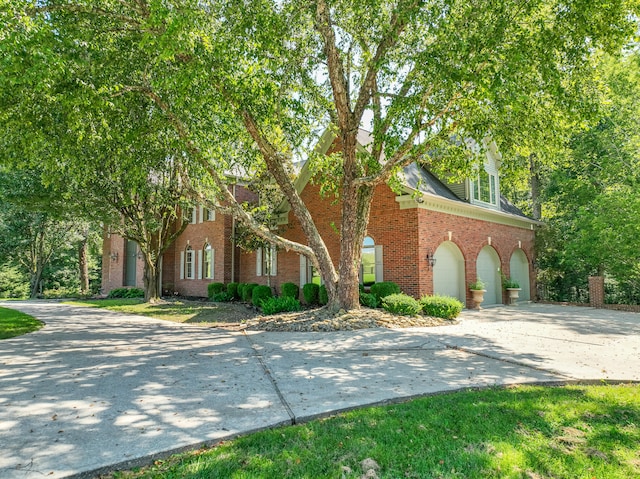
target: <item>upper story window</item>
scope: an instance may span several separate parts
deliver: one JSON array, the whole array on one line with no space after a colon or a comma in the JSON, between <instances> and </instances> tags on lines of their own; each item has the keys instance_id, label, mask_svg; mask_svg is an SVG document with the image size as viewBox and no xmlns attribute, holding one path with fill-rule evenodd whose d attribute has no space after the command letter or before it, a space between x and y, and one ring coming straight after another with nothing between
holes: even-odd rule
<instances>
[{"instance_id":1,"label":"upper story window","mask_svg":"<svg viewBox=\"0 0 640 479\"><path fill-rule=\"evenodd\" d=\"M497 185L496 176L487 172L485 169L482 169L476 178L472 180L473 194L473 199L477 201L494 205L497 205Z\"/></svg>"},{"instance_id":2,"label":"upper story window","mask_svg":"<svg viewBox=\"0 0 640 479\"><path fill-rule=\"evenodd\" d=\"M216 213L215 210L211 209L206 209L206 220L209 221L215 221L216 217Z\"/></svg>"}]
</instances>

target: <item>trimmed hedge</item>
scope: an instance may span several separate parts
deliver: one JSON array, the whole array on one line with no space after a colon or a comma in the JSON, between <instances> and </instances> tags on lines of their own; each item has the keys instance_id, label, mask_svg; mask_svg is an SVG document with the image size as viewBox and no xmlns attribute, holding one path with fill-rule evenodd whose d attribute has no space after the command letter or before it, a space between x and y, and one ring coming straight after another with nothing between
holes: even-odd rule
<instances>
[{"instance_id":1,"label":"trimmed hedge","mask_svg":"<svg viewBox=\"0 0 640 479\"><path fill-rule=\"evenodd\" d=\"M419 302L424 313L424 314L435 317L446 319L454 319L459 315L463 308L463 304L456 298L448 296L435 295L433 296L423 296Z\"/></svg>"},{"instance_id":2,"label":"trimmed hedge","mask_svg":"<svg viewBox=\"0 0 640 479\"><path fill-rule=\"evenodd\" d=\"M238 293L238 289L239 283L232 282L227 284L227 294L233 299L238 299L238 301L241 297Z\"/></svg>"},{"instance_id":3,"label":"trimmed hedge","mask_svg":"<svg viewBox=\"0 0 640 479\"><path fill-rule=\"evenodd\" d=\"M251 301L254 306L261 307L263 302L267 299L273 296L272 290L269 286L263 285L258 285L253 288L251 297Z\"/></svg>"},{"instance_id":4,"label":"trimmed hedge","mask_svg":"<svg viewBox=\"0 0 640 479\"><path fill-rule=\"evenodd\" d=\"M359 297L360 304L367 307L372 308L377 308L378 306L378 300L375 295L361 291Z\"/></svg>"},{"instance_id":5,"label":"trimmed hedge","mask_svg":"<svg viewBox=\"0 0 640 479\"><path fill-rule=\"evenodd\" d=\"M107 297L111 299L122 298L144 298L144 290L140 288L115 288L109 292Z\"/></svg>"},{"instance_id":6,"label":"trimmed hedge","mask_svg":"<svg viewBox=\"0 0 640 479\"><path fill-rule=\"evenodd\" d=\"M288 283L283 283L281 286L281 296L284 297L291 297L297 299L298 299L299 295L299 288L295 283L287 282Z\"/></svg>"},{"instance_id":7,"label":"trimmed hedge","mask_svg":"<svg viewBox=\"0 0 640 479\"><path fill-rule=\"evenodd\" d=\"M328 295L327 290L325 285L321 285L319 288L318 297L318 301L320 305L326 305L328 302Z\"/></svg>"},{"instance_id":8,"label":"trimmed hedge","mask_svg":"<svg viewBox=\"0 0 640 479\"><path fill-rule=\"evenodd\" d=\"M295 298L284 296L280 297L272 297L265 300L262 304L262 310L265 315L269 315L276 314L282 312L286 312L301 311L301 305L299 300Z\"/></svg>"},{"instance_id":9,"label":"trimmed hedge","mask_svg":"<svg viewBox=\"0 0 640 479\"><path fill-rule=\"evenodd\" d=\"M392 294L382 298L382 307L387 311L394 314L409 316L416 316L421 310L421 306L419 302L412 297L405 294Z\"/></svg>"},{"instance_id":10,"label":"trimmed hedge","mask_svg":"<svg viewBox=\"0 0 640 479\"><path fill-rule=\"evenodd\" d=\"M225 287L224 283L214 282L215 283L210 283L207 285L208 295L209 299L211 299L217 294L224 292L226 288Z\"/></svg>"},{"instance_id":11,"label":"trimmed hedge","mask_svg":"<svg viewBox=\"0 0 640 479\"><path fill-rule=\"evenodd\" d=\"M374 295L378 300L380 300L385 297L394 294L400 294L401 292L399 285L394 282L381 282L379 283L374 283L370 288L370 293Z\"/></svg>"},{"instance_id":12,"label":"trimmed hedge","mask_svg":"<svg viewBox=\"0 0 640 479\"><path fill-rule=\"evenodd\" d=\"M312 283L308 283L303 286L303 297L306 304L317 304L318 302L319 289L319 285Z\"/></svg>"},{"instance_id":13,"label":"trimmed hedge","mask_svg":"<svg viewBox=\"0 0 640 479\"><path fill-rule=\"evenodd\" d=\"M211 300L215 302L226 302L231 301L233 300L233 296L229 295L229 293L228 293L224 291L214 294Z\"/></svg>"},{"instance_id":14,"label":"trimmed hedge","mask_svg":"<svg viewBox=\"0 0 640 479\"><path fill-rule=\"evenodd\" d=\"M256 283L248 283L250 284L245 284L243 288L242 289L242 301L247 302L251 302L253 289L259 285Z\"/></svg>"}]
</instances>

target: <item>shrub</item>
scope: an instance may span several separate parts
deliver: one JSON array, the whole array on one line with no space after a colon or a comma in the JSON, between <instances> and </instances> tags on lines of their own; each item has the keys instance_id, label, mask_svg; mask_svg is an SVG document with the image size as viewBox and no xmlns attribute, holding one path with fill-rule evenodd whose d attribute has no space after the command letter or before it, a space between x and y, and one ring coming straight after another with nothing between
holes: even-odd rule
<instances>
[{"instance_id":1,"label":"shrub","mask_svg":"<svg viewBox=\"0 0 640 479\"><path fill-rule=\"evenodd\" d=\"M382 298L382 307L389 312L393 314L412 316L417 315L421 310L420 303L412 297L405 294L392 294Z\"/></svg>"},{"instance_id":2,"label":"shrub","mask_svg":"<svg viewBox=\"0 0 640 479\"><path fill-rule=\"evenodd\" d=\"M276 313L284 312L301 311L301 305L299 300L295 298L284 296L281 297L270 297L263 301L262 306L262 310L265 315L278 314Z\"/></svg>"},{"instance_id":3,"label":"shrub","mask_svg":"<svg viewBox=\"0 0 640 479\"><path fill-rule=\"evenodd\" d=\"M399 285L393 282L382 282L378 283L371 284L370 293L372 294L379 300L389 295L396 294L400 294L401 292Z\"/></svg>"},{"instance_id":4,"label":"shrub","mask_svg":"<svg viewBox=\"0 0 640 479\"><path fill-rule=\"evenodd\" d=\"M319 285L312 283L308 283L303 286L303 296L305 303L310 304L318 304L319 289Z\"/></svg>"},{"instance_id":5,"label":"shrub","mask_svg":"<svg viewBox=\"0 0 640 479\"><path fill-rule=\"evenodd\" d=\"M208 295L209 299L211 299L217 294L221 293L225 291L225 286L223 283L215 282L207 285Z\"/></svg>"},{"instance_id":6,"label":"shrub","mask_svg":"<svg viewBox=\"0 0 640 479\"><path fill-rule=\"evenodd\" d=\"M371 308L377 308L378 304L378 301L375 295L368 293L364 292L360 292L360 295L359 300L361 305Z\"/></svg>"},{"instance_id":7,"label":"shrub","mask_svg":"<svg viewBox=\"0 0 640 479\"><path fill-rule=\"evenodd\" d=\"M485 290L486 288L485 284L479 277L475 282L469 283L469 289L472 290Z\"/></svg>"},{"instance_id":8,"label":"shrub","mask_svg":"<svg viewBox=\"0 0 640 479\"><path fill-rule=\"evenodd\" d=\"M423 296L419 302L423 311L426 315L446 319L454 319L459 315L463 308L463 304L456 298L448 296L435 295L433 296Z\"/></svg>"},{"instance_id":9,"label":"shrub","mask_svg":"<svg viewBox=\"0 0 640 479\"><path fill-rule=\"evenodd\" d=\"M327 290L325 285L321 285L319 288L318 293L318 301L320 305L326 305L328 302L328 295Z\"/></svg>"},{"instance_id":10,"label":"shrub","mask_svg":"<svg viewBox=\"0 0 640 479\"><path fill-rule=\"evenodd\" d=\"M299 288L296 284L288 282L289 283L283 283L281 286L281 296L284 297L291 297L297 299L299 296Z\"/></svg>"},{"instance_id":11,"label":"shrub","mask_svg":"<svg viewBox=\"0 0 640 479\"><path fill-rule=\"evenodd\" d=\"M246 285L246 283L238 283L237 290L237 299L242 301L244 288Z\"/></svg>"},{"instance_id":12,"label":"shrub","mask_svg":"<svg viewBox=\"0 0 640 479\"><path fill-rule=\"evenodd\" d=\"M261 307L263 301L273 296L272 290L269 286L263 285L258 285L253 288L251 298L252 303L254 306Z\"/></svg>"},{"instance_id":13,"label":"shrub","mask_svg":"<svg viewBox=\"0 0 640 479\"><path fill-rule=\"evenodd\" d=\"M238 293L238 288L239 284L234 282L227 284L227 293L231 298L232 299L240 299L240 295Z\"/></svg>"},{"instance_id":14,"label":"shrub","mask_svg":"<svg viewBox=\"0 0 640 479\"><path fill-rule=\"evenodd\" d=\"M109 292L107 297L111 299L122 298L144 298L144 291L140 288L115 288Z\"/></svg>"},{"instance_id":15,"label":"shrub","mask_svg":"<svg viewBox=\"0 0 640 479\"><path fill-rule=\"evenodd\" d=\"M242 290L242 300L245 302L251 302L252 298L252 294L253 290L259 284L253 283L248 283L250 284L245 284Z\"/></svg>"},{"instance_id":16,"label":"shrub","mask_svg":"<svg viewBox=\"0 0 640 479\"><path fill-rule=\"evenodd\" d=\"M226 302L231 301L235 298L227 292L223 291L213 295L211 298L212 301L217 302Z\"/></svg>"}]
</instances>

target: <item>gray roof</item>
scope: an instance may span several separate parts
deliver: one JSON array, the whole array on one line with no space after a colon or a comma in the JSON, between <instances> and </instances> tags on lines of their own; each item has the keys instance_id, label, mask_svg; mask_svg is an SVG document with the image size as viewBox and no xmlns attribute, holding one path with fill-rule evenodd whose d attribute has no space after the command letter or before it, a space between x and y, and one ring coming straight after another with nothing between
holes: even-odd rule
<instances>
[{"instance_id":1,"label":"gray roof","mask_svg":"<svg viewBox=\"0 0 640 479\"><path fill-rule=\"evenodd\" d=\"M449 200L456 201L469 204L457 196L442 182L438 178L425 168L420 166L416 163L412 163L403 169L404 183L409 188L425 193L445 198ZM500 211L520 217L528 219L533 219L526 215L518 208L507 200L504 196L500 195Z\"/></svg>"}]
</instances>

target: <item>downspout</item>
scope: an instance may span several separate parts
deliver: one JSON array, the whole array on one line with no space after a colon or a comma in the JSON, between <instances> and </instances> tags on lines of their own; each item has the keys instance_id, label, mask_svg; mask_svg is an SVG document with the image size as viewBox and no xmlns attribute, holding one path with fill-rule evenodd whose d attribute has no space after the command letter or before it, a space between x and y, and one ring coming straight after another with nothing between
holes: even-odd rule
<instances>
[{"instance_id":1,"label":"downspout","mask_svg":"<svg viewBox=\"0 0 640 479\"><path fill-rule=\"evenodd\" d=\"M236 251L235 243L236 223L235 214L232 218L232 227L231 248L232 246L231 253L232 264L231 267L231 282L235 282L235 249ZM235 182L232 186L232 194L235 199L236 197L236 187Z\"/></svg>"}]
</instances>

